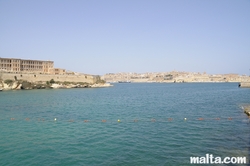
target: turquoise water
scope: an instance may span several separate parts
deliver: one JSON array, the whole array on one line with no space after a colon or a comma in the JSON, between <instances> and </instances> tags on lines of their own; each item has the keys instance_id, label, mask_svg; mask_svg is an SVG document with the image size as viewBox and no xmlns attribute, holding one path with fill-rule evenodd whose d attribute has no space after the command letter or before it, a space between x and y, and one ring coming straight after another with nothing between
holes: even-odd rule
<instances>
[{"instance_id":1,"label":"turquoise water","mask_svg":"<svg viewBox=\"0 0 250 166\"><path fill-rule=\"evenodd\" d=\"M250 136L249 120L241 108L242 105L250 103L250 89L238 88L236 83L207 83L173 84L141 84L130 83L132 84L117 84L113 87L109 88L40 90L12 91L6 91L0 92L0 165L190 165L190 156L203 156L207 153L222 157L233 156L249 157L250 148L249 144ZM205 120L196 120L203 117ZM116 122L120 118L120 123Z\"/></svg>"}]
</instances>

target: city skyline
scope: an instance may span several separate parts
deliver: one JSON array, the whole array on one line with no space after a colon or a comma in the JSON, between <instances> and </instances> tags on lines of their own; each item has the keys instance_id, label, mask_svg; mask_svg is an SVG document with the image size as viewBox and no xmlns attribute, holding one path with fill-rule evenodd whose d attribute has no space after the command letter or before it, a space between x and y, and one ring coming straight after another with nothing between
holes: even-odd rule
<instances>
[{"instance_id":1,"label":"city skyline","mask_svg":"<svg viewBox=\"0 0 250 166\"><path fill-rule=\"evenodd\" d=\"M175 1L152 1L148 0L128 1L44 1L27 1L0 1L0 20L1 24L0 29L0 57L11 58L53 60L57 67L83 73L103 75L107 73L132 72L142 73L151 72L183 71L192 72L206 72L210 74L223 74L232 73L249 75L250 35L250 23L249 19L250 13L249 9L250 5L250 1L245 0L237 1L230 0L228 1L185 1L181 0Z\"/></svg>"}]
</instances>

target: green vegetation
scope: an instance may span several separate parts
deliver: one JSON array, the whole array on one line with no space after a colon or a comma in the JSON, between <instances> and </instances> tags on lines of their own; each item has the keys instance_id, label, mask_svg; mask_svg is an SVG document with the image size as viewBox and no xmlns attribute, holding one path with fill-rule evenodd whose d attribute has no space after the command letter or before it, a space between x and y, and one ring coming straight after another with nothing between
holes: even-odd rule
<instances>
[{"instance_id":1,"label":"green vegetation","mask_svg":"<svg viewBox=\"0 0 250 166\"><path fill-rule=\"evenodd\" d=\"M169 74L168 74L164 76L164 80L172 80L173 79L173 75Z\"/></svg>"},{"instance_id":2,"label":"green vegetation","mask_svg":"<svg viewBox=\"0 0 250 166\"><path fill-rule=\"evenodd\" d=\"M73 84L71 82L65 81L64 80L63 84L66 85Z\"/></svg>"},{"instance_id":3,"label":"green vegetation","mask_svg":"<svg viewBox=\"0 0 250 166\"><path fill-rule=\"evenodd\" d=\"M54 79L51 79L50 81L50 85L51 84L55 83Z\"/></svg>"},{"instance_id":4,"label":"green vegetation","mask_svg":"<svg viewBox=\"0 0 250 166\"><path fill-rule=\"evenodd\" d=\"M63 82L58 82L61 83L64 85L68 85L73 84L73 85L77 84L82 85L88 85L88 83L84 82L76 82L78 83L74 82L65 81Z\"/></svg>"},{"instance_id":5,"label":"green vegetation","mask_svg":"<svg viewBox=\"0 0 250 166\"><path fill-rule=\"evenodd\" d=\"M46 84L49 85L54 84L52 83L67 85L73 84L74 85L78 84L81 85L89 85L89 83L85 82L77 82L63 81L65 82L58 81L54 81L54 79L49 80L51 81L46 81Z\"/></svg>"},{"instance_id":6,"label":"green vegetation","mask_svg":"<svg viewBox=\"0 0 250 166\"><path fill-rule=\"evenodd\" d=\"M98 83L103 84L107 82L103 80L102 80L97 80L96 83Z\"/></svg>"},{"instance_id":7,"label":"green vegetation","mask_svg":"<svg viewBox=\"0 0 250 166\"><path fill-rule=\"evenodd\" d=\"M46 84L49 85L54 84L52 83L67 85L73 84L74 85L78 84L81 85L89 85L89 83L85 82L74 82L66 81L62 82L58 81L54 81L54 79L49 80L51 81L46 81ZM103 81L98 81L101 82Z\"/></svg>"},{"instance_id":8,"label":"green vegetation","mask_svg":"<svg viewBox=\"0 0 250 166\"><path fill-rule=\"evenodd\" d=\"M90 83L84 82L77 82L77 84L82 85L88 85Z\"/></svg>"},{"instance_id":9,"label":"green vegetation","mask_svg":"<svg viewBox=\"0 0 250 166\"><path fill-rule=\"evenodd\" d=\"M13 80L8 79L3 82L9 85L13 83Z\"/></svg>"},{"instance_id":10,"label":"green vegetation","mask_svg":"<svg viewBox=\"0 0 250 166\"><path fill-rule=\"evenodd\" d=\"M99 84L103 84L107 82L103 80L102 80L100 76L96 76L95 79L95 83Z\"/></svg>"}]
</instances>

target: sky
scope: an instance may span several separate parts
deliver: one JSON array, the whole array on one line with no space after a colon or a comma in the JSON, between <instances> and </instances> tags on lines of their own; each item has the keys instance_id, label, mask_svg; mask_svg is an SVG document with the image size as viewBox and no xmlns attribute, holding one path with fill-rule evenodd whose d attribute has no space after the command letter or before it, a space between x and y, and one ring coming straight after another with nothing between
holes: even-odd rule
<instances>
[{"instance_id":1,"label":"sky","mask_svg":"<svg viewBox=\"0 0 250 166\"><path fill-rule=\"evenodd\" d=\"M250 0L34 0L0 0L0 57L11 58L46 60L54 60L54 66L77 72L102 75L107 73L130 72L144 73L149 72L167 72L171 71L204 72L212 74L225 74L232 73L250 75Z\"/></svg>"}]
</instances>

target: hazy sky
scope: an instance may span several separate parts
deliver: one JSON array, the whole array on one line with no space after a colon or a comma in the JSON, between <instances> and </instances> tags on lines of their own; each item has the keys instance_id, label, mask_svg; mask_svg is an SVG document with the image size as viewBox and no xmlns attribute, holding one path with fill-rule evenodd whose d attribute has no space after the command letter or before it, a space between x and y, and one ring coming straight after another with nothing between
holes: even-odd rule
<instances>
[{"instance_id":1,"label":"hazy sky","mask_svg":"<svg viewBox=\"0 0 250 166\"><path fill-rule=\"evenodd\" d=\"M100 74L120 72L165 72L174 70L178 71L205 72L212 74L227 73L249 74L250 64L250 0L21 0L0 0L0 57L47 60L53 60L56 67L89 74Z\"/></svg>"}]
</instances>

